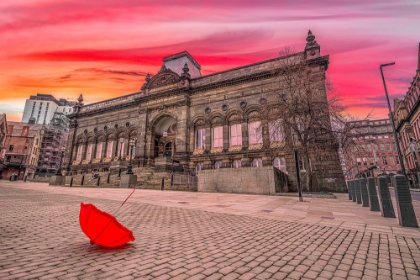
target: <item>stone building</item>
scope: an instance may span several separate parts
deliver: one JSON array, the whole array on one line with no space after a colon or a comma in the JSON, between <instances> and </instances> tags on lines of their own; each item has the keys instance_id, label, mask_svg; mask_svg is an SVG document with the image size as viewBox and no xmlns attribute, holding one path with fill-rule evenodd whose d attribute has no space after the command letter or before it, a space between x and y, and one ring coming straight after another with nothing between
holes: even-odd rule
<instances>
[{"instance_id":1,"label":"stone building","mask_svg":"<svg viewBox=\"0 0 420 280\"><path fill-rule=\"evenodd\" d=\"M141 173L143 168L181 172L195 174L211 169L273 166L287 174L288 181L292 190L296 185L296 172L292 136L285 133L284 137L271 132L274 123L278 121L271 112L276 111L276 102L268 97L269 85L275 82L285 57L280 57L204 76L201 75L201 66L187 51L163 58L163 66L155 76L147 75L140 91L113 99L85 105L81 95L70 117L70 129L64 168L71 174L90 173L93 169L114 174L126 168L130 157L130 139L135 139L132 161L137 173ZM314 36L309 32L306 46L303 52L292 54L306 63L312 72L324 78L319 92L326 105L325 76L330 57L320 55L320 47L316 42ZM329 174L323 174L326 189L343 190L345 186L336 147L327 151L332 157Z\"/></svg>"},{"instance_id":2,"label":"stone building","mask_svg":"<svg viewBox=\"0 0 420 280\"><path fill-rule=\"evenodd\" d=\"M4 179L8 179L13 174L18 175L17 179L22 180L26 175L28 180L34 177L38 160L42 136L43 132L42 125L29 124L20 122L15 122L7 121L7 132L6 139L4 144L5 150L4 168L2 174Z\"/></svg>"},{"instance_id":3,"label":"stone building","mask_svg":"<svg viewBox=\"0 0 420 280\"><path fill-rule=\"evenodd\" d=\"M416 175L420 170L417 162L419 158L420 128L420 45L419 43L418 60L418 66L414 77L403 100L394 99L394 117L396 124L396 130L398 135L405 167L407 174L413 183L419 184L418 178ZM414 144L414 150L409 148Z\"/></svg>"},{"instance_id":4,"label":"stone building","mask_svg":"<svg viewBox=\"0 0 420 280\"><path fill-rule=\"evenodd\" d=\"M0 114L0 179L2 179L2 174L4 166L4 162L6 149L4 145L6 139L7 129L7 125L6 114Z\"/></svg>"},{"instance_id":5,"label":"stone building","mask_svg":"<svg viewBox=\"0 0 420 280\"><path fill-rule=\"evenodd\" d=\"M400 166L397 149L390 120L388 119L368 120L364 120L347 122L346 124L349 128L350 135L348 137L351 144L345 145L344 154L344 160L346 167L346 180L354 179L361 176L366 177L373 177L379 174L384 174L395 175L401 169Z\"/></svg>"}]
</instances>

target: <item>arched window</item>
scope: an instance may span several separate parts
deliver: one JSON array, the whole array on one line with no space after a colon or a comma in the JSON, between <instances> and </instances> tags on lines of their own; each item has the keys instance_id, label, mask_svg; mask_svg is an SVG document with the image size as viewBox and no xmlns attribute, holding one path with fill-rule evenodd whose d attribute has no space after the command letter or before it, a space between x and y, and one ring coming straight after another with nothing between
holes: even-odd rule
<instances>
[{"instance_id":1,"label":"arched window","mask_svg":"<svg viewBox=\"0 0 420 280\"><path fill-rule=\"evenodd\" d=\"M284 158L282 157L276 157L273 161L273 166L285 173L287 173L286 162Z\"/></svg>"},{"instance_id":2,"label":"arched window","mask_svg":"<svg viewBox=\"0 0 420 280\"><path fill-rule=\"evenodd\" d=\"M220 169L222 166L222 161L216 161L214 167L216 169Z\"/></svg>"},{"instance_id":3,"label":"arched window","mask_svg":"<svg viewBox=\"0 0 420 280\"><path fill-rule=\"evenodd\" d=\"M196 165L196 172L201 171L203 169L204 165L204 163L200 162L199 161Z\"/></svg>"},{"instance_id":4,"label":"arched window","mask_svg":"<svg viewBox=\"0 0 420 280\"><path fill-rule=\"evenodd\" d=\"M232 166L234 168L240 168L241 166L241 160L239 159L235 160L234 159Z\"/></svg>"},{"instance_id":5,"label":"arched window","mask_svg":"<svg viewBox=\"0 0 420 280\"><path fill-rule=\"evenodd\" d=\"M262 164L262 159L260 158L256 158L254 159L253 159L252 163L252 167L260 167L264 166Z\"/></svg>"}]
</instances>

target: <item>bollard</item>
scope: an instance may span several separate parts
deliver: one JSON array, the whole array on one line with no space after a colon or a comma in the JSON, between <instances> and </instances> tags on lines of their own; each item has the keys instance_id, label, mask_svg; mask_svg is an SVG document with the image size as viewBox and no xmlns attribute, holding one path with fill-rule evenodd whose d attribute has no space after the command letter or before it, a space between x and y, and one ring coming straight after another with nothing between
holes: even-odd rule
<instances>
[{"instance_id":1,"label":"bollard","mask_svg":"<svg viewBox=\"0 0 420 280\"><path fill-rule=\"evenodd\" d=\"M161 189L163 192L164 188L164 178L162 178L161 183Z\"/></svg>"},{"instance_id":2,"label":"bollard","mask_svg":"<svg viewBox=\"0 0 420 280\"><path fill-rule=\"evenodd\" d=\"M351 186L352 192L352 201L355 202L356 202L356 186L357 180L351 180L351 182L352 188Z\"/></svg>"},{"instance_id":3,"label":"bollard","mask_svg":"<svg viewBox=\"0 0 420 280\"><path fill-rule=\"evenodd\" d=\"M380 208L378 199L377 192L375 184L374 178L368 178L368 191L370 206L370 210L373 211L380 211Z\"/></svg>"},{"instance_id":4,"label":"bollard","mask_svg":"<svg viewBox=\"0 0 420 280\"><path fill-rule=\"evenodd\" d=\"M399 175L395 175L392 179L394 187L398 213L399 224L404 227L413 227L417 228L418 226L415 213L413 208L412 201L411 193L406 180L405 176Z\"/></svg>"},{"instance_id":5,"label":"bollard","mask_svg":"<svg viewBox=\"0 0 420 280\"><path fill-rule=\"evenodd\" d=\"M72 187L73 183L73 177L71 177L70 182L70 187Z\"/></svg>"},{"instance_id":6,"label":"bollard","mask_svg":"<svg viewBox=\"0 0 420 280\"><path fill-rule=\"evenodd\" d=\"M110 173L108 173L107 180L108 185L110 182Z\"/></svg>"},{"instance_id":7,"label":"bollard","mask_svg":"<svg viewBox=\"0 0 420 280\"><path fill-rule=\"evenodd\" d=\"M84 184L85 175L82 175L81 186L85 185Z\"/></svg>"},{"instance_id":8,"label":"bollard","mask_svg":"<svg viewBox=\"0 0 420 280\"><path fill-rule=\"evenodd\" d=\"M100 178L102 177L98 176L97 180L97 184L95 185L99 186L100 184Z\"/></svg>"},{"instance_id":9,"label":"bollard","mask_svg":"<svg viewBox=\"0 0 420 280\"><path fill-rule=\"evenodd\" d=\"M386 177L378 177L379 196L381 207L381 215L384 217L396 218L395 214L389 190L387 179Z\"/></svg>"},{"instance_id":10,"label":"bollard","mask_svg":"<svg viewBox=\"0 0 420 280\"><path fill-rule=\"evenodd\" d=\"M362 179L359 179L355 180L355 186L356 200L357 204L362 204L362 198L361 194L360 181Z\"/></svg>"},{"instance_id":11,"label":"bollard","mask_svg":"<svg viewBox=\"0 0 420 280\"><path fill-rule=\"evenodd\" d=\"M363 178L359 180L361 196L362 200L362 207L369 207L369 197L366 182L366 180L367 179Z\"/></svg>"},{"instance_id":12,"label":"bollard","mask_svg":"<svg viewBox=\"0 0 420 280\"><path fill-rule=\"evenodd\" d=\"M351 200L352 200L352 195L351 188L352 186L351 181L348 180L347 183L348 195L348 199Z\"/></svg>"}]
</instances>

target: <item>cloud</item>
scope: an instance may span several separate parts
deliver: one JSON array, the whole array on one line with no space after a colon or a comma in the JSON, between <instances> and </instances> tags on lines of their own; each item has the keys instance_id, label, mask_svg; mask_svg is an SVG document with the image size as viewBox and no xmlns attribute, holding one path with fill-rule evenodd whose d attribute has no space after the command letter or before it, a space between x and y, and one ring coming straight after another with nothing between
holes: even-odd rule
<instances>
[{"instance_id":1,"label":"cloud","mask_svg":"<svg viewBox=\"0 0 420 280\"><path fill-rule=\"evenodd\" d=\"M146 76L147 74L146 72L138 71L131 71L115 70L111 70L96 68L79 68L81 69L76 69L73 71L78 72L85 72L101 74L115 74L119 75L138 76Z\"/></svg>"}]
</instances>

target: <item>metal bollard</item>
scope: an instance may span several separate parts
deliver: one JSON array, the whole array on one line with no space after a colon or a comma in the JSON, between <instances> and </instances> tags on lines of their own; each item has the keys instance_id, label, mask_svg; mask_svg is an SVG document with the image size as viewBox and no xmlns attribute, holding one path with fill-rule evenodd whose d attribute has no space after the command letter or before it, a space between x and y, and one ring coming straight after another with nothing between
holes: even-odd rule
<instances>
[{"instance_id":1,"label":"metal bollard","mask_svg":"<svg viewBox=\"0 0 420 280\"><path fill-rule=\"evenodd\" d=\"M362 207L369 207L369 197L366 183L366 179L364 178L359 180L361 196L362 198Z\"/></svg>"},{"instance_id":2,"label":"metal bollard","mask_svg":"<svg viewBox=\"0 0 420 280\"><path fill-rule=\"evenodd\" d=\"M370 205L370 210L373 211L380 211L380 208L378 199L377 192L375 184L374 178L368 178L368 190Z\"/></svg>"},{"instance_id":3,"label":"metal bollard","mask_svg":"<svg viewBox=\"0 0 420 280\"><path fill-rule=\"evenodd\" d=\"M352 193L351 188L352 186L351 181L347 181L348 196L348 199L351 200L352 200Z\"/></svg>"},{"instance_id":4,"label":"metal bollard","mask_svg":"<svg viewBox=\"0 0 420 280\"><path fill-rule=\"evenodd\" d=\"M161 189L163 192L164 188L164 178L162 178L161 181Z\"/></svg>"},{"instance_id":5,"label":"metal bollard","mask_svg":"<svg viewBox=\"0 0 420 280\"><path fill-rule=\"evenodd\" d=\"M73 183L73 177L71 177L70 182L70 187L72 187Z\"/></svg>"},{"instance_id":6,"label":"metal bollard","mask_svg":"<svg viewBox=\"0 0 420 280\"><path fill-rule=\"evenodd\" d=\"M387 179L386 177L378 177L379 196L381 207L381 215L384 217L396 218L395 214L390 194Z\"/></svg>"},{"instance_id":7,"label":"metal bollard","mask_svg":"<svg viewBox=\"0 0 420 280\"><path fill-rule=\"evenodd\" d=\"M397 175L392 178L394 187L398 213L399 224L404 227L413 227L417 228L418 226L415 213L413 207L411 193L405 177L401 175Z\"/></svg>"},{"instance_id":8,"label":"metal bollard","mask_svg":"<svg viewBox=\"0 0 420 280\"><path fill-rule=\"evenodd\" d=\"M358 201L356 199L356 188L357 180L351 180L351 182L352 188L351 186L352 192L352 201L354 202Z\"/></svg>"},{"instance_id":9,"label":"metal bollard","mask_svg":"<svg viewBox=\"0 0 420 280\"><path fill-rule=\"evenodd\" d=\"M355 184L356 196L356 200L357 204L362 204L362 198L361 194L360 181L362 179L357 179L356 181L355 179Z\"/></svg>"}]
</instances>

